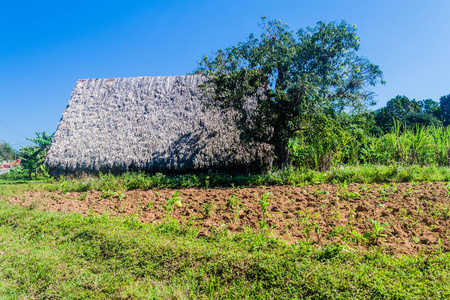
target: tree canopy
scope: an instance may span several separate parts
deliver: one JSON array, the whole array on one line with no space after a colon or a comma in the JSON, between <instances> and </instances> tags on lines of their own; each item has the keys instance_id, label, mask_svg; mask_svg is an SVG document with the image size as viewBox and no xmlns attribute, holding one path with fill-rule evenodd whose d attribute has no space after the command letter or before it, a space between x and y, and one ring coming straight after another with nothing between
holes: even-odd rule
<instances>
[{"instance_id":1,"label":"tree canopy","mask_svg":"<svg viewBox=\"0 0 450 300\"><path fill-rule=\"evenodd\" d=\"M6 142L1 142L0 145L0 161L7 160L14 160L15 158L15 151L11 146L11 145Z\"/></svg>"},{"instance_id":2,"label":"tree canopy","mask_svg":"<svg viewBox=\"0 0 450 300\"><path fill-rule=\"evenodd\" d=\"M440 99L440 115L444 126L446 126L450 125L450 93L449 95L443 96Z\"/></svg>"},{"instance_id":3,"label":"tree canopy","mask_svg":"<svg viewBox=\"0 0 450 300\"><path fill-rule=\"evenodd\" d=\"M22 167L21 171L23 175L30 178L30 180L33 176L44 175L49 176L44 164L47 153L50 147L51 143L54 133L50 135L45 132L40 133L36 132L36 138L28 138L26 139L34 143L34 145L22 147L19 154L22 159Z\"/></svg>"},{"instance_id":4,"label":"tree canopy","mask_svg":"<svg viewBox=\"0 0 450 300\"><path fill-rule=\"evenodd\" d=\"M439 120L440 114L440 108L438 103L430 99L427 99L418 101L414 99L410 99L405 96L398 95L387 102L386 106L376 111L375 116L376 126L384 133L390 132L393 129L395 121L402 123L407 127L411 127L416 125L425 126L436 126L434 127L442 126L442 122Z\"/></svg>"},{"instance_id":5,"label":"tree canopy","mask_svg":"<svg viewBox=\"0 0 450 300\"><path fill-rule=\"evenodd\" d=\"M373 64L367 59L357 55L360 44L355 27L344 22L318 22L316 26L294 31L290 30L288 25L277 20L269 20L263 16L261 26L262 32L258 39L252 33L246 41L204 57L196 71L207 78L203 86L205 93L205 103L225 110L236 110L240 115L238 122L248 138L252 140L265 142L274 146L278 166L286 165L289 161L288 145L289 139L306 131L314 130L313 124L317 124L317 120L326 119L342 112L357 112L365 110L369 104L373 104L373 93L366 88L383 82L382 72L377 65Z\"/></svg>"}]
</instances>

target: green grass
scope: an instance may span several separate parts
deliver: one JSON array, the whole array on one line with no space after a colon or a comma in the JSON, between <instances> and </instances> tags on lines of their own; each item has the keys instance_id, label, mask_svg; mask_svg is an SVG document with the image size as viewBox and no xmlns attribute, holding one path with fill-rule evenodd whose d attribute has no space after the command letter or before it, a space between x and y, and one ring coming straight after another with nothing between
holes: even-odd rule
<instances>
[{"instance_id":1,"label":"green grass","mask_svg":"<svg viewBox=\"0 0 450 300\"><path fill-rule=\"evenodd\" d=\"M76 214L53 213L19 207L0 201L0 299L228 299L379 299L383 298L410 299L414 298L445 299L450 297L450 257L449 253L412 257L394 257L382 254L375 249L362 254L335 244L319 249L305 243L291 245L270 236L268 232L245 232L235 235L219 229L209 237L199 237L196 225L183 226L170 219L158 224L142 224L132 218L111 218L107 215L82 217Z\"/></svg>"},{"instance_id":2,"label":"green grass","mask_svg":"<svg viewBox=\"0 0 450 300\"><path fill-rule=\"evenodd\" d=\"M136 172L132 173L125 173L121 175L101 174L99 176L82 178L67 178L63 177L56 179L51 178L40 181L24 181L0 176L0 193L12 193L19 190L44 191L60 191L64 192L73 191L82 192L90 190L108 191L140 189L167 188L177 189L182 188L243 187L249 186L290 185L298 185L328 183L369 183L425 181L436 182L450 181L450 167L424 166L415 165L410 166L396 165L362 165L335 168L326 172L321 172L309 170L297 171L290 169L269 172L268 174L244 175L233 175L216 173L204 174L171 175L157 174L148 174Z\"/></svg>"}]
</instances>

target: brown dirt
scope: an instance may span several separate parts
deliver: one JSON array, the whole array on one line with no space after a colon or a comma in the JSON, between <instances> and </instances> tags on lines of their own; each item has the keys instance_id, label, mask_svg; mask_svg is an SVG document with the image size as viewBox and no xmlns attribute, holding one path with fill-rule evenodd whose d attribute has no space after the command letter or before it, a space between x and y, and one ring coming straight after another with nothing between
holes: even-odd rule
<instances>
[{"instance_id":1,"label":"brown dirt","mask_svg":"<svg viewBox=\"0 0 450 300\"><path fill-rule=\"evenodd\" d=\"M262 217L260 205L258 201L265 193L270 192L267 223L273 233L291 243L308 240L319 246L329 242L338 242L357 249L367 249L375 246L388 253L411 254L450 251L450 204L449 191L444 183L399 183L394 188L392 184L376 184L364 185L360 184L338 185L281 186L232 189L228 188L206 189L178 189L181 207L174 205L169 215L183 223L191 222L198 225L201 229L200 235L209 235L218 228L224 228L237 233L247 227L258 230ZM113 196L104 198L101 191L90 191L85 193L71 192L26 192L20 196L10 197L9 202L25 206L33 206L50 211L69 212L77 212L86 215L90 213L108 213L113 216L129 216L134 214L143 222L161 222L167 217L166 206L176 191L168 189L123 191L124 198L120 199L118 191ZM356 238L356 235L373 232L372 220L387 224L383 232L386 236L370 242ZM229 200L233 193L241 203L231 207Z\"/></svg>"}]
</instances>

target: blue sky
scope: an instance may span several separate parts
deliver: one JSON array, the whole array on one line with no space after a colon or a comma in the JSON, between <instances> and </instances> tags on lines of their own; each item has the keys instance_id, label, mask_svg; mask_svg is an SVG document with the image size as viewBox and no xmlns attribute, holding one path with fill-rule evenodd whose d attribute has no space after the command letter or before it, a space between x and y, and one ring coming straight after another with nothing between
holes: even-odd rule
<instances>
[{"instance_id":1,"label":"blue sky","mask_svg":"<svg viewBox=\"0 0 450 300\"><path fill-rule=\"evenodd\" d=\"M10 1L0 0L0 141L6 141L18 149L23 145L27 145L26 137L34 137L37 131L54 132L78 79L93 78L182 75L193 71L202 56L245 40L251 32L259 34L258 24L262 15L288 23L294 29L313 26L319 21L343 20L357 26L361 43L360 54L381 67L387 84L374 89L378 103L375 108L384 106L388 100L399 94L419 100L431 98L437 102L440 97L450 93L450 0L387 0L367 1L347 0L283 1L247 0L141 1L82 1Z\"/></svg>"}]
</instances>

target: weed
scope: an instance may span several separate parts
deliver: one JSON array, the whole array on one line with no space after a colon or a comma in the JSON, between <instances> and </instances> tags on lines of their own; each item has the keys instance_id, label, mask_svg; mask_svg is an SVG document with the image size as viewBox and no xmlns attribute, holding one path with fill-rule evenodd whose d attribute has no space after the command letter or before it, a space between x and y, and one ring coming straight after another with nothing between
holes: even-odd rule
<instances>
[{"instance_id":1,"label":"weed","mask_svg":"<svg viewBox=\"0 0 450 300\"><path fill-rule=\"evenodd\" d=\"M349 209L348 218L350 220L354 220L356 213L354 207L353 209Z\"/></svg>"},{"instance_id":2,"label":"weed","mask_svg":"<svg viewBox=\"0 0 450 300\"><path fill-rule=\"evenodd\" d=\"M312 241L311 240L311 235L310 233L315 227L313 223L308 223L310 224L305 225L302 230L302 231L305 235L308 242ZM319 229L320 231L320 226Z\"/></svg>"},{"instance_id":3,"label":"weed","mask_svg":"<svg viewBox=\"0 0 450 300\"><path fill-rule=\"evenodd\" d=\"M222 224L222 225L218 227L214 226L210 227L210 230L209 228L211 234L208 238L208 240L213 241L219 241L222 239L226 238L229 234L227 227L225 224Z\"/></svg>"}]
</instances>

